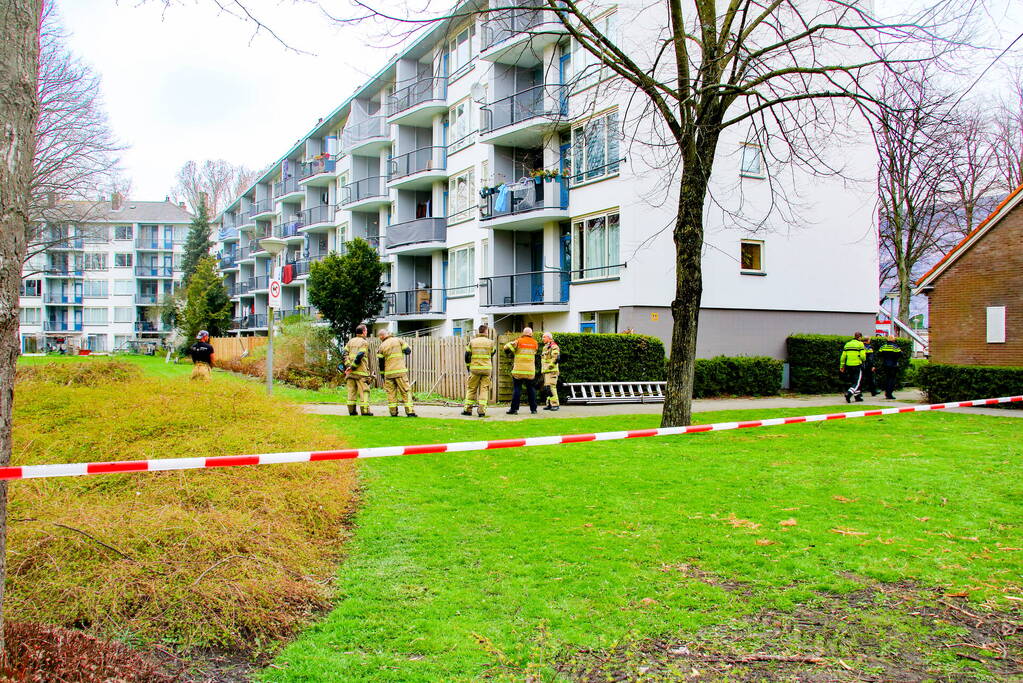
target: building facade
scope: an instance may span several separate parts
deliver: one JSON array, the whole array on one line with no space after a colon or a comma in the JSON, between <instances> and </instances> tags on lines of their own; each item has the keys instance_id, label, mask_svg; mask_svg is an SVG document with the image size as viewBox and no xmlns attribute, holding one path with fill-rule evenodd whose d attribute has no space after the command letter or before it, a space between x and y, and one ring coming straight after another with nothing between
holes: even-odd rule
<instances>
[{"instance_id":1,"label":"building facade","mask_svg":"<svg viewBox=\"0 0 1023 683\"><path fill-rule=\"evenodd\" d=\"M181 284L181 261L192 215L182 206L169 201L153 202L126 200L115 194L109 202L62 202L51 207L51 219L35 228L34 253L24 266L20 302L22 353L31 353L62 349L71 352L81 349L104 352L127 348L135 341L163 344L172 330L160 320L160 304L164 296L173 292Z\"/></svg>"},{"instance_id":2,"label":"building facade","mask_svg":"<svg viewBox=\"0 0 1023 683\"><path fill-rule=\"evenodd\" d=\"M376 322L400 334L458 335L485 321L500 332L528 326L544 330L610 332L632 330L670 340L674 274L672 178L677 177L678 161L665 160L649 115L634 112L635 92L622 87L567 35L553 13L539 9L469 16L437 26L420 37L309 132L220 215L220 265L235 301L237 334L265 334L271 258L259 241L272 235L289 243L282 257L285 314L310 311L305 283L310 264L355 238L368 240L388 264L387 303ZM722 136L708 203L699 356L760 353L782 357L785 335L794 332L847 333L872 326L877 302L877 250L873 186L876 156L868 135L848 136L834 149L848 172L841 177L772 168L764 149L736 127ZM597 25L635 47L657 32L657 19L627 3L600 14ZM787 211L775 211L781 193L792 200Z\"/></svg>"}]
</instances>

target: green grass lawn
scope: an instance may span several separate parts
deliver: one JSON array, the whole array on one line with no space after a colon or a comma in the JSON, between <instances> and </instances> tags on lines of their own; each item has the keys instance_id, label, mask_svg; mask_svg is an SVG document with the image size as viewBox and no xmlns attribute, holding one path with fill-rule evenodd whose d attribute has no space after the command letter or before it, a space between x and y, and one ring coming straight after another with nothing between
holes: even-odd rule
<instances>
[{"instance_id":1,"label":"green grass lawn","mask_svg":"<svg viewBox=\"0 0 1023 683\"><path fill-rule=\"evenodd\" d=\"M784 615L829 595L850 595L872 582L969 593L966 611L1019 606L1023 567L1023 469L1020 457L1023 422L1010 418L930 413L721 433L502 451L361 460L364 502L339 580L336 608L289 647L263 675L267 681L403 681L472 680L483 677L558 680L576 653L628 649L651 638L680 637L711 628L733 629L751 615L775 610ZM324 418L353 445L406 444L651 427L657 417L637 416L483 424L425 419L407 423ZM912 615L875 607L860 616L883 644L888 633L927 635L934 629ZM984 676L982 664L936 648L921 655L923 671ZM708 422L794 413L777 410L700 414ZM842 660L870 673L852 644Z\"/></svg>"}]
</instances>

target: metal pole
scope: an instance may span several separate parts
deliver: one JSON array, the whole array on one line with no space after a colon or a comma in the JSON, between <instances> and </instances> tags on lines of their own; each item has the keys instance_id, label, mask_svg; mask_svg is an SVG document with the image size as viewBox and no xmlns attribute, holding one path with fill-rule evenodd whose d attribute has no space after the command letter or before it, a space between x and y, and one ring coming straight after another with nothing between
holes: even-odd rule
<instances>
[{"instance_id":1,"label":"metal pole","mask_svg":"<svg viewBox=\"0 0 1023 683\"><path fill-rule=\"evenodd\" d=\"M266 379L266 391L268 395L272 395L273 391L273 343L274 321L274 311L273 307L268 307L268 333Z\"/></svg>"}]
</instances>

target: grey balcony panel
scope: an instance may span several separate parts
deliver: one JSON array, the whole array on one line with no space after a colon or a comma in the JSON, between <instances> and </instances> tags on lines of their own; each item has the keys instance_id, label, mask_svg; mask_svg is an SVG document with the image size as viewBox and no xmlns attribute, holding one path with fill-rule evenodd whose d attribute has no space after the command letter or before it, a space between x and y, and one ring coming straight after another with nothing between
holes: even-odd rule
<instances>
[{"instance_id":1,"label":"grey balcony panel","mask_svg":"<svg viewBox=\"0 0 1023 683\"><path fill-rule=\"evenodd\" d=\"M427 217L390 225L386 229L386 248L394 248L412 244L434 242L446 242L446 219Z\"/></svg>"}]
</instances>

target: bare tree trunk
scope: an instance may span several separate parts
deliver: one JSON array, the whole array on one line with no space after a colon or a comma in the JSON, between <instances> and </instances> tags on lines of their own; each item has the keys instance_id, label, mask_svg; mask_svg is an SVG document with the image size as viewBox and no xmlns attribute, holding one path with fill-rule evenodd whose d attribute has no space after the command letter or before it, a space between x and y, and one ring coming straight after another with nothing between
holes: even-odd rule
<instances>
[{"instance_id":1,"label":"bare tree trunk","mask_svg":"<svg viewBox=\"0 0 1023 683\"><path fill-rule=\"evenodd\" d=\"M0 4L0 83L0 467L10 464L12 446L11 435L15 363L20 350L18 309L21 272L25 251L34 150L34 133L38 112L37 89L39 58L39 23L42 9L40 0L6 0ZM0 656L5 652L3 637L3 592L6 575L6 546L7 490L6 482L0 482Z\"/></svg>"},{"instance_id":2,"label":"bare tree trunk","mask_svg":"<svg viewBox=\"0 0 1023 683\"><path fill-rule=\"evenodd\" d=\"M912 289L911 274L906 263L903 262L898 265L898 306L897 319L909 327L910 307ZM907 337L904 331L893 323L894 333L900 337Z\"/></svg>"}]
</instances>

